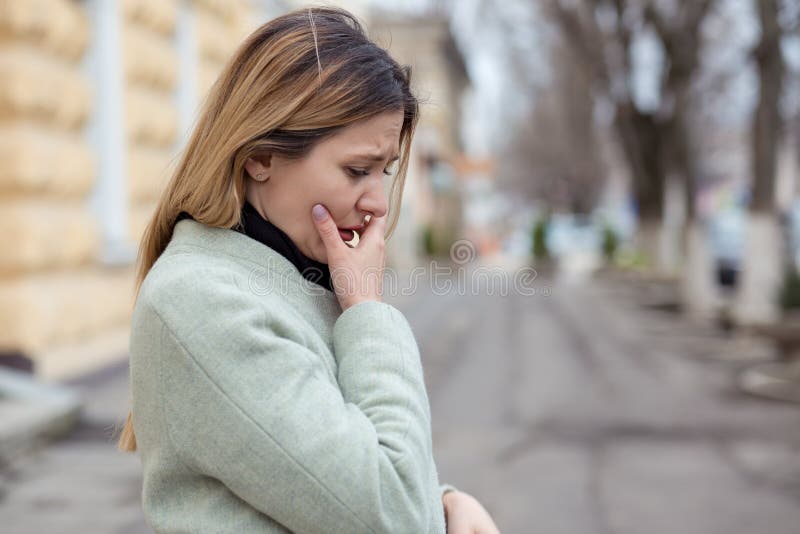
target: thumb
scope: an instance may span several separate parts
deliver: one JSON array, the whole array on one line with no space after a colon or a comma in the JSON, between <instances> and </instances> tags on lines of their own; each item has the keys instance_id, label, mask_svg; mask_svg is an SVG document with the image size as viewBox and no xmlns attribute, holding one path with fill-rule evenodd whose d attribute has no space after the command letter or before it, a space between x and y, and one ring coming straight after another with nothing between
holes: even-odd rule
<instances>
[{"instance_id":1,"label":"thumb","mask_svg":"<svg viewBox=\"0 0 800 534\"><path fill-rule=\"evenodd\" d=\"M325 247L329 250L335 250L341 247L346 247L339 234L338 229L329 214L326 208L321 204L315 204L312 209L312 218Z\"/></svg>"}]
</instances>

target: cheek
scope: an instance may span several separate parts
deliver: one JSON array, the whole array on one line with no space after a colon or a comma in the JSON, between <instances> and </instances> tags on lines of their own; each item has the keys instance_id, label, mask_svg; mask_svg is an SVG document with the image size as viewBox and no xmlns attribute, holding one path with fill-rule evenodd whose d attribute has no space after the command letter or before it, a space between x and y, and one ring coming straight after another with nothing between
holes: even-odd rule
<instances>
[{"instance_id":1,"label":"cheek","mask_svg":"<svg viewBox=\"0 0 800 534\"><path fill-rule=\"evenodd\" d=\"M354 220L353 212L358 198L358 184L342 170L338 163L333 165L326 162L322 164L316 164L305 166L297 169L296 178L300 179L294 182L297 202L297 209L302 210L311 226L310 230L316 243L318 236L311 217L311 208L318 203L325 205L334 221L338 224L346 224Z\"/></svg>"},{"instance_id":2,"label":"cheek","mask_svg":"<svg viewBox=\"0 0 800 534\"><path fill-rule=\"evenodd\" d=\"M330 198L329 203L331 211L337 221L337 217L346 219L349 222L353 217L353 213L360 194L358 186L352 183L346 183L330 194Z\"/></svg>"}]
</instances>

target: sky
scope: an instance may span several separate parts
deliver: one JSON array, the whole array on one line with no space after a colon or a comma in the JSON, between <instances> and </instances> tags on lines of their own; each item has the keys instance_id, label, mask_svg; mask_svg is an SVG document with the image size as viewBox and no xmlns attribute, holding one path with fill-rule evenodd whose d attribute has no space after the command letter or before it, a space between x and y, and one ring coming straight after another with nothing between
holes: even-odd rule
<instances>
[{"instance_id":1,"label":"sky","mask_svg":"<svg viewBox=\"0 0 800 534\"><path fill-rule=\"evenodd\" d=\"M548 83L549 75L547 48L549 40L548 29L531 0L505 0L501 2L489 0L368 0L371 5L417 14L436 4L449 8L453 34L464 56L473 88L462 103L464 114L463 137L468 151L475 156L487 156L493 148L507 141L510 121L536 102L535 91L519 91L520 87L539 87ZM718 0L703 28L705 42L702 54L703 75L698 78L698 87L705 87L725 73L724 84L703 98L701 111L723 127L747 128L757 99L757 76L749 55L760 34L753 0ZM663 66L663 52L655 34L644 33L635 40L632 60L635 67L631 83L634 100L640 109L651 111L659 107L659 75ZM800 83L796 74L800 72L800 35L783 40L783 53L788 66L796 75L788 77L784 108L787 115L796 114L800 106ZM788 17L799 16L800 2L788 2Z\"/></svg>"}]
</instances>

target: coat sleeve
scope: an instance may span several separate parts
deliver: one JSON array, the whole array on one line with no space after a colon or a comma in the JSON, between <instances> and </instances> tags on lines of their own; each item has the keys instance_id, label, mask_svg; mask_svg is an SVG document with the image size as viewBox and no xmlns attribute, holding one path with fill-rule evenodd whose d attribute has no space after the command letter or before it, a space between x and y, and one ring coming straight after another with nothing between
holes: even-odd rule
<instances>
[{"instance_id":1,"label":"coat sleeve","mask_svg":"<svg viewBox=\"0 0 800 534\"><path fill-rule=\"evenodd\" d=\"M203 302L214 310L212 315L174 305L152 310L161 324L162 359L161 372L164 415L170 441L189 468L222 481L237 496L294 532L315 533L428 532L435 513L443 514L438 488L429 486L432 457L429 407L418 350L408 323L399 311L384 302L363 302L344 311L334 324L333 337L338 386L326 374L320 356L306 348L292 332L285 316L279 320L232 290Z\"/></svg>"},{"instance_id":2,"label":"coat sleeve","mask_svg":"<svg viewBox=\"0 0 800 534\"><path fill-rule=\"evenodd\" d=\"M454 491L458 491L456 487L452 485L447 483L442 483L444 484L440 484L440 491L442 498L446 493Z\"/></svg>"}]
</instances>

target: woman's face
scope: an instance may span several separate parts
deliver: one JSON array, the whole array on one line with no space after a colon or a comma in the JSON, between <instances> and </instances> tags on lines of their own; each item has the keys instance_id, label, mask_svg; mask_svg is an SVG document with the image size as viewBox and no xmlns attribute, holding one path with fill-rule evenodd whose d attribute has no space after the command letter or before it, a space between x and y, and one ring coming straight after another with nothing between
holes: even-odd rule
<instances>
[{"instance_id":1,"label":"woman's face","mask_svg":"<svg viewBox=\"0 0 800 534\"><path fill-rule=\"evenodd\" d=\"M301 160L293 160L274 155L246 160L246 197L259 213L288 235L304 255L323 263L327 263L326 249L317 231L311 215L312 207L318 203L325 205L338 228L351 228L363 225L366 216L380 217L386 215L387 203L384 187L385 172L392 172L398 157L400 136L403 120L403 111L395 111L381 114L346 127L335 135L319 143ZM263 181L255 180L260 174Z\"/></svg>"}]
</instances>

